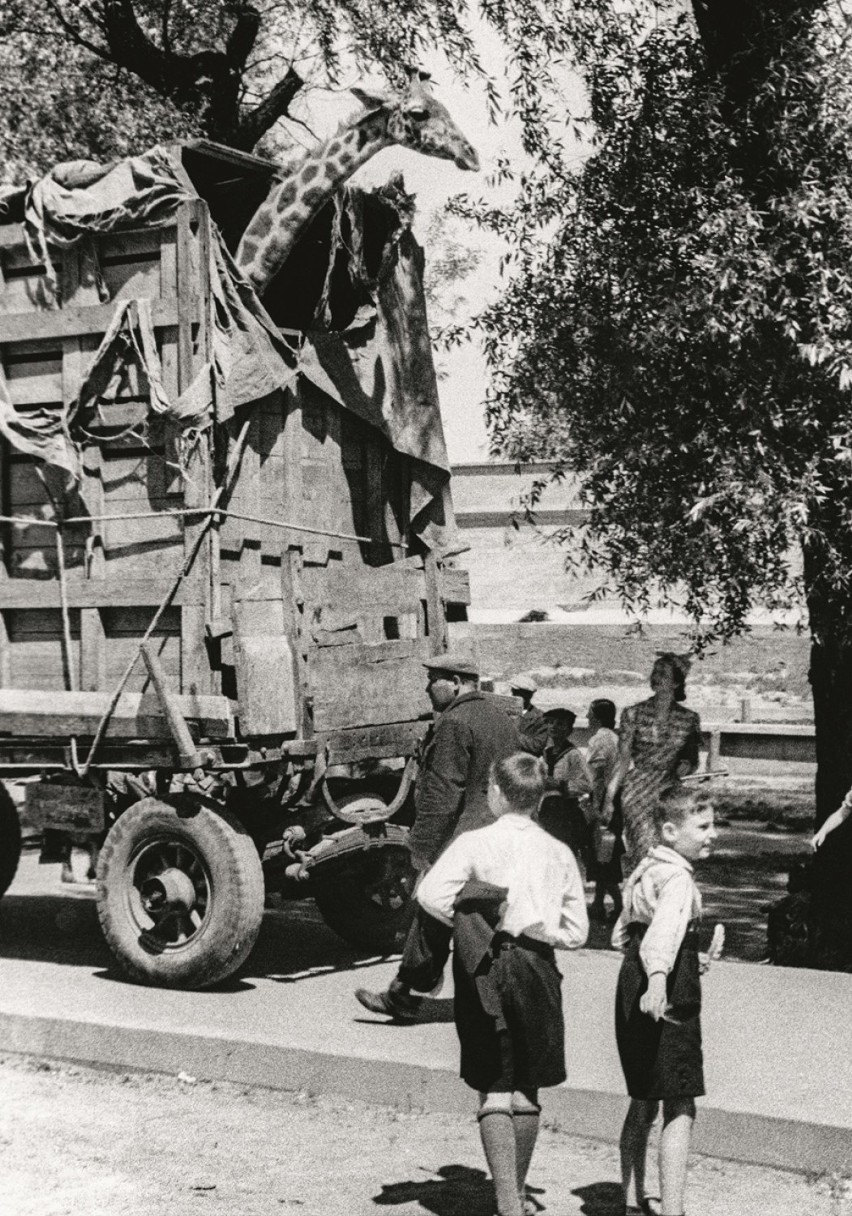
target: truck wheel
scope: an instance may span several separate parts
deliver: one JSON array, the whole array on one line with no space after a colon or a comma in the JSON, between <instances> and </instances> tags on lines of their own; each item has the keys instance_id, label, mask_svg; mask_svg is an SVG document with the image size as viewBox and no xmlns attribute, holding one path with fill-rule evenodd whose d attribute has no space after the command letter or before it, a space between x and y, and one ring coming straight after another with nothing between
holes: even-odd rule
<instances>
[{"instance_id":1,"label":"truck wheel","mask_svg":"<svg viewBox=\"0 0 852 1216\"><path fill-rule=\"evenodd\" d=\"M416 874L411 865L409 850L404 846L390 845L354 856L345 868L318 884L314 892L315 901L326 924L348 943L378 954L391 954L401 949L411 922L414 906L412 896Z\"/></svg>"},{"instance_id":2,"label":"truck wheel","mask_svg":"<svg viewBox=\"0 0 852 1216\"><path fill-rule=\"evenodd\" d=\"M0 782L0 898L5 893L15 877L21 853L21 829L17 808L5 787Z\"/></svg>"},{"instance_id":3,"label":"truck wheel","mask_svg":"<svg viewBox=\"0 0 852 1216\"><path fill-rule=\"evenodd\" d=\"M230 812L200 807L190 816L155 798L146 798L130 807L114 823L101 850L97 870L97 908L103 933L121 968L136 981L159 986L196 989L214 984L230 976L245 961L257 938L263 913L264 881L258 852L242 824Z\"/></svg>"}]
</instances>

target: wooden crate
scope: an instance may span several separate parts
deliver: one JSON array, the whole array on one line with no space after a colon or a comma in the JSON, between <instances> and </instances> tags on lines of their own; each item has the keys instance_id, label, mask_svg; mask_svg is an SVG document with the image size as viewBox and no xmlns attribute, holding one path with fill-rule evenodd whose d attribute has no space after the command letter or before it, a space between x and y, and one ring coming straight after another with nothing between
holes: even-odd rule
<instances>
[{"instance_id":1,"label":"wooden crate","mask_svg":"<svg viewBox=\"0 0 852 1216\"><path fill-rule=\"evenodd\" d=\"M428 710L421 662L445 643L443 601L468 602L461 572L441 570L417 545L408 528L409 463L374 429L304 380L249 406L226 426L201 433L181 471L177 424L149 418L145 388L131 367L113 395L99 406L95 438L84 446L81 493L90 515L149 516L66 527L64 533L69 644L64 651L55 530L40 524L0 524L0 688L110 693L198 538L202 520L164 514L207 505L243 421L249 419L248 437L227 503L228 516L208 530L193 564L153 635L169 686L178 694L231 697L243 735L302 736L414 719ZM60 286L61 307L51 298L44 266L33 264L19 224L0 225L0 355L12 401L19 409L61 410L71 402L120 300L149 298L167 396L176 400L208 358L211 336L207 331L209 210L200 198L181 205L174 220L139 231L96 237L97 257L111 300L100 301L84 246L52 252ZM0 442L0 514L52 519L51 506L33 459ZM126 687L130 694L147 689L147 671L140 661Z\"/></svg>"}]
</instances>

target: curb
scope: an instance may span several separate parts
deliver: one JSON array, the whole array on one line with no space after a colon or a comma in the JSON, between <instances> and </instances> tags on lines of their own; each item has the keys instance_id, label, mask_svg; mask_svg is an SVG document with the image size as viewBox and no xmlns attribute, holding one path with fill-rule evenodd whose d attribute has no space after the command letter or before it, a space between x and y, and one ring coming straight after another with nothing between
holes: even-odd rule
<instances>
[{"instance_id":1,"label":"curb","mask_svg":"<svg viewBox=\"0 0 852 1216\"><path fill-rule=\"evenodd\" d=\"M471 1094L453 1071L397 1062L388 1062L274 1045L265 1042L15 1014L0 1014L0 1045L5 1051L109 1068L170 1074L185 1072L197 1078L362 1100L407 1111L470 1114L472 1106ZM847 1171L852 1169L852 1129L730 1110L700 1104L692 1146L696 1153L751 1164L798 1171ZM546 1092L545 1105L547 1123L568 1134L617 1144L625 1111L625 1095L563 1086Z\"/></svg>"}]
</instances>

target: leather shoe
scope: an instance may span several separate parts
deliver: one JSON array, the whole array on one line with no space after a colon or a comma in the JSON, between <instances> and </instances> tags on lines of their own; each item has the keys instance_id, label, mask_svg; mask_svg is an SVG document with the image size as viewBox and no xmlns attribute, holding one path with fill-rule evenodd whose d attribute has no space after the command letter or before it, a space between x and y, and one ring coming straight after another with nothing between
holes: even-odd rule
<instances>
[{"instance_id":1,"label":"leather shoe","mask_svg":"<svg viewBox=\"0 0 852 1216\"><path fill-rule=\"evenodd\" d=\"M355 997L362 1006L372 1013L383 1014L398 1022L412 1022L416 1020L419 1003L406 992L375 992L362 988L355 990Z\"/></svg>"}]
</instances>

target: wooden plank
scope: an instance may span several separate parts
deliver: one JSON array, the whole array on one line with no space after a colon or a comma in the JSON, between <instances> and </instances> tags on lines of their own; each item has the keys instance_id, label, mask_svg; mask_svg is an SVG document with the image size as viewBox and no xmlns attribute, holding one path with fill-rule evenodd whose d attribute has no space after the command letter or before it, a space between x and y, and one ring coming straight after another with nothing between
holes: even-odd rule
<instances>
[{"instance_id":1,"label":"wooden plank","mask_svg":"<svg viewBox=\"0 0 852 1216\"><path fill-rule=\"evenodd\" d=\"M172 585L172 579L147 580L143 578L68 583L68 603L71 608L113 608L134 607L151 608L159 606ZM2 609L55 609L59 607L59 589L57 579L10 578L2 583ZM173 602L176 606L192 603L184 589L178 591Z\"/></svg>"},{"instance_id":2,"label":"wooden plank","mask_svg":"<svg viewBox=\"0 0 852 1216\"><path fill-rule=\"evenodd\" d=\"M88 608L80 611L80 651L79 670L80 688L84 691L97 691L105 685L107 667L105 631L100 611L96 608ZM95 251L90 242L88 247L78 246L68 251L63 259L62 298L65 307L91 303L97 296L94 283L95 267ZM68 408L79 392L87 360L83 342L78 336L64 339L62 355L62 395L64 407ZM81 494L89 512L95 515L103 514L104 502L100 444L88 444L83 453ZM101 524L95 523L86 528L86 578L102 581L106 568Z\"/></svg>"},{"instance_id":3,"label":"wooden plank","mask_svg":"<svg viewBox=\"0 0 852 1216\"><path fill-rule=\"evenodd\" d=\"M313 571L306 579L306 596L312 604L335 611L343 604L352 615L359 615L365 611L372 611L380 615L416 612L420 601L426 594L424 572L398 563L377 567L335 566Z\"/></svg>"},{"instance_id":4,"label":"wooden plank","mask_svg":"<svg viewBox=\"0 0 852 1216\"><path fill-rule=\"evenodd\" d=\"M5 613L0 610L0 688L8 687L11 682L11 650L6 621Z\"/></svg>"},{"instance_id":5,"label":"wooden plank","mask_svg":"<svg viewBox=\"0 0 852 1216\"><path fill-rule=\"evenodd\" d=\"M155 299L159 297L161 276L159 256L148 261L120 263L103 266L103 276L111 300L120 300L140 298Z\"/></svg>"},{"instance_id":6,"label":"wooden plank","mask_svg":"<svg viewBox=\"0 0 852 1216\"><path fill-rule=\"evenodd\" d=\"M259 448L260 420L256 406L248 405L251 415L248 439L242 457L237 487L231 500L237 512L258 517L261 509L261 477ZM262 544L259 525L243 520L228 521L236 525L239 544L238 596L242 599L248 599L260 585L262 577L261 568Z\"/></svg>"},{"instance_id":7,"label":"wooden plank","mask_svg":"<svg viewBox=\"0 0 852 1216\"><path fill-rule=\"evenodd\" d=\"M101 613L97 608L80 610L80 685L82 691L97 691L105 687L107 670L106 639Z\"/></svg>"},{"instance_id":8,"label":"wooden plank","mask_svg":"<svg viewBox=\"0 0 852 1216\"><path fill-rule=\"evenodd\" d=\"M178 316L178 386L181 393L188 388L208 354L207 318L209 313L209 285L206 261L199 263L197 245L205 239L209 218L205 205L195 201L182 204L178 209L176 240L176 269ZM203 604L203 610L194 607L182 615L182 656L181 687L201 692L209 692L213 684L206 644L205 624L210 612L210 539L208 531L185 580L194 604ZM188 507L204 506L210 501L212 484L211 473L211 438L208 431L199 436L187 463L184 503ZM183 530L183 551L185 560L197 544L199 530L205 526L202 520L186 520ZM199 323L202 330L194 333L194 326Z\"/></svg>"},{"instance_id":9,"label":"wooden plank","mask_svg":"<svg viewBox=\"0 0 852 1216\"><path fill-rule=\"evenodd\" d=\"M447 626L439 579L439 569L434 551L429 550L424 559L424 573L426 581L426 595L428 618L428 633L431 655L439 654L447 651Z\"/></svg>"},{"instance_id":10,"label":"wooden plank","mask_svg":"<svg viewBox=\"0 0 852 1216\"><path fill-rule=\"evenodd\" d=\"M290 638L295 667L295 684L297 700L297 730L301 737L310 737L313 732L313 713L308 671L309 644L306 636L304 619L305 601L302 585L302 558L300 549L283 547L281 559L281 591L285 630Z\"/></svg>"},{"instance_id":11,"label":"wooden plank","mask_svg":"<svg viewBox=\"0 0 852 1216\"><path fill-rule=\"evenodd\" d=\"M439 583L441 596L445 602L471 604L470 579L468 571L442 565L439 569Z\"/></svg>"},{"instance_id":12,"label":"wooden plank","mask_svg":"<svg viewBox=\"0 0 852 1216\"><path fill-rule=\"evenodd\" d=\"M53 296L43 269L35 267L31 273L23 274L17 277L6 277L3 293L0 297L0 320L5 314L30 316L36 313L56 308Z\"/></svg>"},{"instance_id":13,"label":"wooden plank","mask_svg":"<svg viewBox=\"0 0 852 1216\"><path fill-rule=\"evenodd\" d=\"M236 671L240 732L242 737L294 734L299 724L299 712L297 684L298 677L292 643L284 628L284 607L280 599L270 601L248 601L235 603L233 611L234 629L234 655Z\"/></svg>"},{"instance_id":14,"label":"wooden plank","mask_svg":"<svg viewBox=\"0 0 852 1216\"><path fill-rule=\"evenodd\" d=\"M93 736L110 700L109 692L67 692L18 689L0 691L0 733L19 736L58 737L69 735ZM130 693L120 696L107 731L107 737L162 738L171 737L156 694L152 691L144 694ZM176 696L175 703L181 715L195 725L202 736L221 738L233 736L233 719L229 700L222 697Z\"/></svg>"},{"instance_id":15,"label":"wooden plank","mask_svg":"<svg viewBox=\"0 0 852 1216\"><path fill-rule=\"evenodd\" d=\"M308 667L314 707L314 727L319 732L380 723L413 721L429 711L422 661L429 655L428 639L415 642L386 643L376 647L346 647L314 650L309 656Z\"/></svg>"},{"instance_id":16,"label":"wooden plank","mask_svg":"<svg viewBox=\"0 0 852 1216\"><path fill-rule=\"evenodd\" d=\"M123 230L117 234L105 233L99 236L100 263L104 268L112 264L121 264L130 259L136 259L145 255L159 257L161 248L174 234L175 222L172 218L166 227L153 226L140 230L127 231Z\"/></svg>"},{"instance_id":17,"label":"wooden plank","mask_svg":"<svg viewBox=\"0 0 852 1216\"><path fill-rule=\"evenodd\" d=\"M144 228L122 230L121 235L112 237L106 236L101 238L104 248L110 251L108 257L123 248L135 251L150 247L148 243L156 239L155 233L165 232L174 227L174 220L170 218L162 221L147 223ZM0 224L0 249L11 250L18 246L25 247L25 241L23 225L18 223ZM51 247L51 256L58 255L63 251Z\"/></svg>"},{"instance_id":18,"label":"wooden plank","mask_svg":"<svg viewBox=\"0 0 852 1216\"><path fill-rule=\"evenodd\" d=\"M16 314L0 316L0 343L52 340L60 338L93 334L103 335L111 323L115 309L113 303L92 307ZM155 327L177 326L178 322L178 305L172 300L153 300L152 305L152 319ZM186 307L186 315L191 325L199 321L199 310L192 300Z\"/></svg>"}]
</instances>

